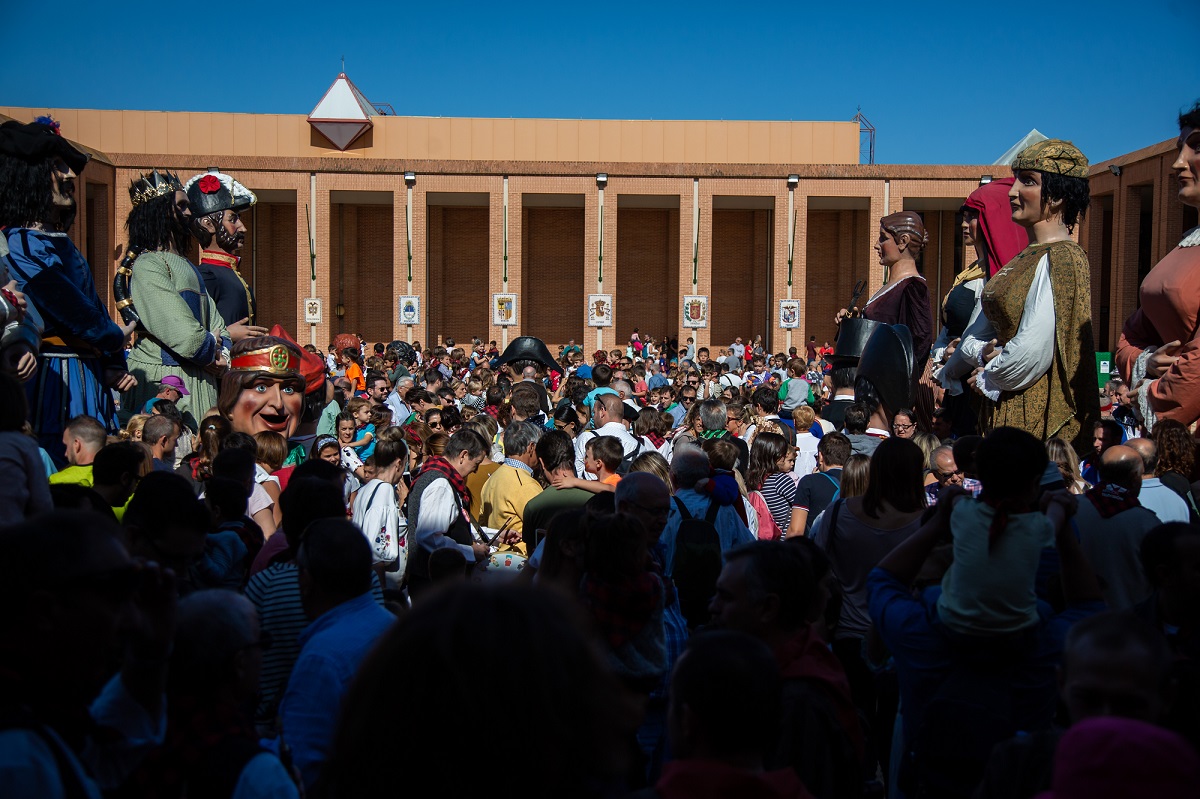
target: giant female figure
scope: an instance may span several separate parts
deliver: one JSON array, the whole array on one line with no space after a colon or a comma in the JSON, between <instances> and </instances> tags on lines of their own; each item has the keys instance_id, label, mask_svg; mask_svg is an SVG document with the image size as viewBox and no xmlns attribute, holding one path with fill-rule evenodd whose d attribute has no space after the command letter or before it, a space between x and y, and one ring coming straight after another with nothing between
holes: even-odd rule
<instances>
[{"instance_id":1,"label":"giant female figure","mask_svg":"<svg viewBox=\"0 0 1200 799\"><path fill-rule=\"evenodd\" d=\"M1173 419L1187 426L1200 419L1200 259L1200 226L1188 232L1179 244L1152 269L1143 281L1140 291L1141 304L1125 324L1115 355L1116 366L1137 394L1137 401L1147 430L1159 419ZM1172 166L1179 184L1178 197L1184 205L1200 209L1200 106L1200 101L1179 118L1179 155Z\"/></svg>"},{"instance_id":2,"label":"giant female figure","mask_svg":"<svg viewBox=\"0 0 1200 799\"><path fill-rule=\"evenodd\" d=\"M1013 164L1015 182L1009 193L1013 221L1028 231L1030 244L989 280L980 297L982 312L963 335L961 348L945 371L952 379L970 373L970 386L986 398L980 416L982 430L1006 425L1023 429L1044 440L1058 436L1083 449L1099 415L1095 354L1090 313L1090 269L1086 254L1071 238L1074 227L1086 211L1089 201L1086 157L1069 142L1052 139L1032 145L1020 153Z\"/></svg>"}]
</instances>

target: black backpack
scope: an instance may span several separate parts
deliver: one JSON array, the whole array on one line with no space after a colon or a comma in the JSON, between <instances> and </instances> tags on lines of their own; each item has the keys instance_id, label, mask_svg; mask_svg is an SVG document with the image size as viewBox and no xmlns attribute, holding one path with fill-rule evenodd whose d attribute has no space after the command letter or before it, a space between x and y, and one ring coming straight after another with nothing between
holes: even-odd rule
<instances>
[{"instance_id":1,"label":"black backpack","mask_svg":"<svg viewBox=\"0 0 1200 799\"><path fill-rule=\"evenodd\" d=\"M681 611L691 628L695 628L709 621L708 606L715 591L715 585L723 565L720 541L714 522L721 506L712 499L703 519L697 519L690 514L683 502L676 497L675 502L682 519L676 536L672 578L676 587Z\"/></svg>"}]
</instances>

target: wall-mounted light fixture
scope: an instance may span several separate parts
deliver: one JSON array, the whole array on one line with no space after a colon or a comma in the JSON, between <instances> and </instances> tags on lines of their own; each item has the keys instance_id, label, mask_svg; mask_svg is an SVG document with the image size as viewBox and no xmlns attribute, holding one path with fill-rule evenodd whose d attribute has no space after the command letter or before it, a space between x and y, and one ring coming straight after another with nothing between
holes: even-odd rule
<instances>
[{"instance_id":1,"label":"wall-mounted light fixture","mask_svg":"<svg viewBox=\"0 0 1200 799\"><path fill-rule=\"evenodd\" d=\"M787 177L787 182L789 190L793 190L798 186L799 176L796 174L792 174Z\"/></svg>"},{"instance_id":2,"label":"wall-mounted light fixture","mask_svg":"<svg viewBox=\"0 0 1200 799\"><path fill-rule=\"evenodd\" d=\"M603 189L605 188L608 181L608 177L607 173L598 173L596 176L596 181L598 188Z\"/></svg>"},{"instance_id":3,"label":"wall-mounted light fixture","mask_svg":"<svg viewBox=\"0 0 1200 799\"><path fill-rule=\"evenodd\" d=\"M404 180L407 186L411 187L415 184L416 178L416 174L412 171L406 171L404 174Z\"/></svg>"},{"instance_id":4,"label":"wall-mounted light fixture","mask_svg":"<svg viewBox=\"0 0 1200 799\"><path fill-rule=\"evenodd\" d=\"M985 185L990 184L993 180L993 176L989 175L982 175L979 181L979 185Z\"/></svg>"},{"instance_id":5,"label":"wall-mounted light fixture","mask_svg":"<svg viewBox=\"0 0 1200 799\"><path fill-rule=\"evenodd\" d=\"M345 316L345 307L343 303L338 303L335 310L336 316L340 319Z\"/></svg>"},{"instance_id":6,"label":"wall-mounted light fixture","mask_svg":"<svg viewBox=\"0 0 1200 799\"><path fill-rule=\"evenodd\" d=\"M1122 173L1122 168L1118 165L1109 165L1109 170L1114 176L1119 177Z\"/></svg>"}]
</instances>

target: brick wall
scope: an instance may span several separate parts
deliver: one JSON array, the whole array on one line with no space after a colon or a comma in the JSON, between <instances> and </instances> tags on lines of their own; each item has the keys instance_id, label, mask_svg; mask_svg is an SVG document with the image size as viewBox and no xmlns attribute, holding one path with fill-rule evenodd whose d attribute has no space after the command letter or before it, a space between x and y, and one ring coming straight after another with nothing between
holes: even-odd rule
<instances>
[{"instance_id":1,"label":"brick wall","mask_svg":"<svg viewBox=\"0 0 1200 799\"><path fill-rule=\"evenodd\" d=\"M756 334L765 333L767 327L766 310L767 276L769 272L767 241L769 212L762 210L743 210L713 209L712 214L712 290L709 313L711 338L714 347L726 347L739 336L748 341Z\"/></svg>"},{"instance_id":2,"label":"brick wall","mask_svg":"<svg viewBox=\"0 0 1200 799\"><path fill-rule=\"evenodd\" d=\"M430 345L436 344L436 337L452 338L457 342L470 342L472 335L485 338L490 325L489 252L489 209L485 207L428 206L427 212L429 289L425 299Z\"/></svg>"},{"instance_id":3,"label":"brick wall","mask_svg":"<svg viewBox=\"0 0 1200 799\"><path fill-rule=\"evenodd\" d=\"M300 272L297 254L297 206L293 203L259 203L243 215L248 230L238 270L254 290L258 323L268 327L277 323L294 336L300 335L296 300L298 281L303 280L307 288L309 271Z\"/></svg>"},{"instance_id":4,"label":"brick wall","mask_svg":"<svg viewBox=\"0 0 1200 799\"><path fill-rule=\"evenodd\" d=\"M801 320L800 336L793 338L794 344L799 350L811 335L816 335L819 344L835 342L837 329L833 322L837 311L848 304L857 280L867 279L870 266L869 256L874 254L862 243L869 234L868 210L811 210L807 216L807 240L797 244L797 250L803 245L807 284L807 318ZM859 300L860 308L871 295L868 286Z\"/></svg>"},{"instance_id":5,"label":"brick wall","mask_svg":"<svg viewBox=\"0 0 1200 799\"><path fill-rule=\"evenodd\" d=\"M330 215L330 276L332 300L330 311L334 324L334 332L355 332L370 342L391 340L393 322L392 272L393 268L393 208L389 205L367 205L333 204ZM345 308L345 317L339 321L334 312L340 299Z\"/></svg>"},{"instance_id":6,"label":"brick wall","mask_svg":"<svg viewBox=\"0 0 1200 799\"><path fill-rule=\"evenodd\" d=\"M584 340L584 304L585 208L557 208L523 207L521 217L522 250L521 267L521 334L539 337L549 344L565 344L569 339Z\"/></svg>"},{"instance_id":7,"label":"brick wall","mask_svg":"<svg viewBox=\"0 0 1200 799\"><path fill-rule=\"evenodd\" d=\"M617 223L617 264L616 295L619 299L614 308L614 329L616 343L624 342L636 326L643 340L676 333L678 325L675 321L676 311L680 306L678 287L680 220L679 209L650 209L626 208L619 211Z\"/></svg>"}]
</instances>

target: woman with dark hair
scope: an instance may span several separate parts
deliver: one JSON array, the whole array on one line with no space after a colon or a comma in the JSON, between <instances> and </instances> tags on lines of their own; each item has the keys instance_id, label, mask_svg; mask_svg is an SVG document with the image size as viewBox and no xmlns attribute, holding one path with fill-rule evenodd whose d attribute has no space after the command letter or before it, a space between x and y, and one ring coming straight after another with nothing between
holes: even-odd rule
<instances>
[{"instance_id":1,"label":"woman with dark hair","mask_svg":"<svg viewBox=\"0 0 1200 799\"><path fill-rule=\"evenodd\" d=\"M1187 503L1192 522L1196 524L1198 513L1195 491L1198 486L1193 486L1192 480L1195 476L1196 458L1196 442L1190 431L1181 423L1173 419L1162 419L1154 427L1152 437L1156 446L1157 462L1154 475L1160 478L1161 482L1176 493Z\"/></svg>"},{"instance_id":2,"label":"woman with dark hair","mask_svg":"<svg viewBox=\"0 0 1200 799\"><path fill-rule=\"evenodd\" d=\"M969 386L985 398L980 416L982 429L1010 426L1027 431L1042 441L1057 436L1071 442L1079 452L1091 445L1088 437L1100 415L1091 316L1090 269L1086 253L1070 237L1089 205L1088 159L1069 142L1051 139L1026 147L1012 163L1015 181L1009 192L1013 221L1028 231L1030 244L989 280L981 295L982 312L963 335L964 369L971 368ZM973 363L969 358L972 352L979 352Z\"/></svg>"},{"instance_id":3,"label":"woman with dark hair","mask_svg":"<svg viewBox=\"0 0 1200 799\"><path fill-rule=\"evenodd\" d=\"M228 419L214 415L203 419L194 438L193 451L185 457L176 472L190 481L195 492L198 496L203 490L204 483L212 476L212 462L220 451L223 441L234 431Z\"/></svg>"},{"instance_id":4,"label":"woman with dark hair","mask_svg":"<svg viewBox=\"0 0 1200 799\"><path fill-rule=\"evenodd\" d=\"M1157 419L1171 419L1188 426L1200 418L1200 226L1187 232L1176 248L1167 254L1147 275L1141 285L1139 307L1126 322L1114 356L1118 369L1136 395L1146 429L1153 431ZM1200 210L1200 101L1179 117L1178 155L1172 166L1178 183L1178 199L1184 205Z\"/></svg>"},{"instance_id":5,"label":"woman with dark hair","mask_svg":"<svg viewBox=\"0 0 1200 799\"><path fill-rule=\"evenodd\" d=\"M786 530L790 522L792 500L795 493L795 482L791 474L795 459L795 450L782 435L771 432L763 432L756 436L751 449L746 482L748 490L759 492L771 519L780 531ZM763 523L767 521L760 512L759 531L763 530ZM751 504L755 504L755 500L751 498Z\"/></svg>"}]
</instances>

